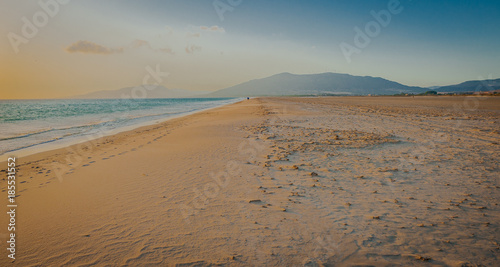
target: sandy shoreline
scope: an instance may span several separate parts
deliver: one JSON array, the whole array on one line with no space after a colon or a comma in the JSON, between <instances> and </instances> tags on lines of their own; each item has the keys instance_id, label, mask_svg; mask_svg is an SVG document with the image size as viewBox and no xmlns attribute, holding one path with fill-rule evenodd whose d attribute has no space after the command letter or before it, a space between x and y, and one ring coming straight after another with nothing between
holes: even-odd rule
<instances>
[{"instance_id":1,"label":"sandy shoreline","mask_svg":"<svg viewBox=\"0 0 500 267\"><path fill-rule=\"evenodd\" d=\"M336 97L332 98L263 98L240 102L70 147L19 158L17 164L18 222L15 266L44 265L183 265L188 266L235 265L351 266L356 265L480 265L493 266L500 259L500 197L499 188L500 98L426 97ZM0 239L6 244L8 218L4 212L1 218ZM4 249L0 265L10 262ZM1 181L2 194L6 194L6 181Z\"/></svg>"},{"instance_id":2,"label":"sandy shoreline","mask_svg":"<svg viewBox=\"0 0 500 267\"><path fill-rule=\"evenodd\" d=\"M62 140L56 140L56 142L49 142L20 149L0 155L0 164L6 161L9 157L9 155L14 154L18 157L24 157L49 151L65 148L90 141L94 143L94 140L138 129L162 123L170 120L187 116L219 107L220 106L205 108L193 111L185 112L178 114L169 116L165 118L142 122L137 124L119 127L111 130L105 129L98 130L94 134L83 136L69 140L64 139ZM236 99L236 103L242 100Z\"/></svg>"}]
</instances>

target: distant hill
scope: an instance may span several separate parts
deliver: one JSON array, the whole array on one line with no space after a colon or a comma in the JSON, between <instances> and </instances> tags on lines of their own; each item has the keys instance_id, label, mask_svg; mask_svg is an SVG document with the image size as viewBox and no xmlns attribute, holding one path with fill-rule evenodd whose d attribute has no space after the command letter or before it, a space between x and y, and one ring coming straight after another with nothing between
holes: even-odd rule
<instances>
[{"instance_id":1,"label":"distant hill","mask_svg":"<svg viewBox=\"0 0 500 267\"><path fill-rule=\"evenodd\" d=\"M286 73L282 73L265 78L252 80L230 87L209 93L177 89L168 89L162 86L155 87L151 90L134 89L134 87L130 87L114 90L108 90L93 92L88 94L76 96L71 98L94 99L105 98L120 98L134 95L141 98L178 98L201 97L232 97L265 96L310 95L391 95L403 93L416 94L424 93L430 89L437 92L471 92L500 90L500 79L495 79L479 81L467 81L456 85L442 86L435 86L427 88L409 86L378 77L364 76L355 76L347 74L332 73L310 74L301 75Z\"/></svg>"},{"instance_id":2,"label":"distant hill","mask_svg":"<svg viewBox=\"0 0 500 267\"><path fill-rule=\"evenodd\" d=\"M472 81L468 81L455 85L444 86L433 89L434 90L438 92L473 92L490 91L499 90L500 88L500 79L492 79L488 80L484 80L480 81L478 80Z\"/></svg>"},{"instance_id":3,"label":"distant hill","mask_svg":"<svg viewBox=\"0 0 500 267\"><path fill-rule=\"evenodd\" d=\"M100 99L127 98L131 97L146 98L185 98L199 96L207 93L205 92L201 92L184 90L180 89L169 89L162 86L151 86L152 90L146 90L148 89L137 87L139 88L131 87L123 88L115 90L107 90L92 92L87 94L71 97L77 99Z\"/></svg>"},{"instance_id":4,"label":"distant hill","mask_svg":"<svg viewBox=\"0 0 500 267\"><path fill-rule=\"evenodd\" d=\"M408 86L381 78L377 77L363 76L355 76L347 74L332 73L312 74L298 75L287 73L282 73L265 78L253 80L227 88L216 91L205 96L214 97L234 97L257 96L299 95L366 95L370 94L375 95L390 95L400 93L417 93L426 92L426 88Z\"/></svg>"}]
</instances>

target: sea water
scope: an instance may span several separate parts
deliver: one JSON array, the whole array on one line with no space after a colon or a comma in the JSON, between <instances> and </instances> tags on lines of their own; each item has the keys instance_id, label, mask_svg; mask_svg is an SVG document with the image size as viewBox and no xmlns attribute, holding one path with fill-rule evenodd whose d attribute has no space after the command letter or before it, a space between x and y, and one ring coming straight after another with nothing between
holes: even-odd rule
<instances>
[{"instance_id":1,"label":"sea water","mask_svg":"<svg viewBox=\"0 0 500 267\"><path fill-rule=\"evenodd\" d=\"M0 100L0 155L14 154L18 151L24 151L40 147L49 147L48 144L68 144L80 140L89 140L133 128L166 120L172 118L215 107L240 101L236 98L185 98L181 99L75 99L69 100L65 99L51 100Z\"/></svg>"}]
</instances>

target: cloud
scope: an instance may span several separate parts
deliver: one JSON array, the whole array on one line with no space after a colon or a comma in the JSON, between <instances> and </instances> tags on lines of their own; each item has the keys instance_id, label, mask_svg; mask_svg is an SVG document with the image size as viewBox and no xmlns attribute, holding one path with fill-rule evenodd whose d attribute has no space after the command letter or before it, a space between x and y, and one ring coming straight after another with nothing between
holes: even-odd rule
<instances>
[{"instance_id":1,"label":"cloud","mask_svg":"<svg viewBox=\"0 0 500 267\"><path fill-rule=\"evenodd\" d=\"M168 48L162 48L158 49L158 51L170 54L175 54L171 48L167 47Z\"/></svg>"},{"instance_id":2,"label":"cloud","mask_svg":"<svg viewBox=\"0 0 500 267\"><path fill-rule=\"evenodd\" d=\"M215 25L210 27L204 26L200 26L200 29L205 31L216 32L225 33L225 32L224 28L223 28Z\"/></svg>"},{"instance_id":3,"label":"cloud","mask_svg":"<svg viewBox=\"0 0 500 267\"><path fill-rule=\"evenodd\" d=\"M149 44L150 43L144 40L137 39L133 41L131 45L132 48L138 48L144 46L148 47L148 48L152 49L151 45Z\"/></svg>"},{"instance_id":4,"label":"cloud","mask_svg":"<svg viewBox=\"0 0 500 267\"><path fill-rule=\"evenodd\" d=\"M186 37L190 38L191 37L198 38L202 35L199 33L188 33L187 32Z\"/></svg>"},{"instance_id":5,"label":"cloud","mask_svg":"<svg viewBox=\"0 0 500 267\"><path fill-rule=\"evenodd\" d=\"M168 34L172 34L173 32L173 28L169 26L165 26L165 28Z\"/></svg>"},{"instance_id":6,"label":"cloud","mask_svg":"<svg viewBox=\"0 0 500 267\"><path fill-rule=\"evenodd\" d=\"M185 49L186 53L191 54L195 52L196 51L201 51L202 46L201 48L201 46L193 45L189 46L189 45L185 47Z\"/></svg>"},{"instance_id":7,"label":"cloud","mask_svg":"<svg viewBox=\"0 0 500 267\"><path fill-rule=\"evenodd\" d=\"M152 47L150 43L147 41L139 39L135 39L137 40L134 40L130 46L130 47L135 49L143 47L145 47L150 50L156 52L161 52L171 54L175 54L172 49L173 48L168 47L156 49Z\"/></svg>"},{"instance_id":8,"label":"cloud","mask_svg":"<svg viewBox=\"0 0 500 267\"><path fill-rule=\"evenodd\" d=\"M124 49L122 48L109 48L92 42L80 40L72 44L66 48L66 51L70 53L79 53L77 52L88 54L98 54L107 55L117 53L122 53Z\"/></svg>"},{"instance_id":9,"label":"cloud","mask_svg":"<svg viewBox=\"0 0 500 267\"><path fill-rule=\"evenodd\" d=\"M175 54L171 48L169 47L161 48L157 49L153 48L149 42L144 40L139 39L135 39L130 46L132 48L136 49L138 48L145 47L150 50L156 52L161 52L171 54Z\"/></svg>"},{"instance_id":10,"label":"cloud","mask_svg":"<svg viewBox=\"0 0 500 267\"><path fill-rule=\"evenodd\" d=\"M117 48L109 48L92 42L86 41L81 40L68 46L65 50L70 53L76 53L95 54L99 54L106 55L116 53L122 53L126 50L135 49L139 49L142 47L154 52L161 52L171 54L175 54L172 48L168 47L156 49L152 47L150 43L147 41L139 39L136 39L129 45ZM201 49L201 47L195 46L187 47L186 48L189 54L193 52Z\"/></svg>"}]
</instances>

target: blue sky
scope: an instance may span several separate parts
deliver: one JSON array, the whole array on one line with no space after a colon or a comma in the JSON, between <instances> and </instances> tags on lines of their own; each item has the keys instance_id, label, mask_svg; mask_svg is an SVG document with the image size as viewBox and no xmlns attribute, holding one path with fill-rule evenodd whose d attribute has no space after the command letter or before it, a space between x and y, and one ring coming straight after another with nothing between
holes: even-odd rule
<instances>
[{"instance_id":1,"label":"blue sky","mask_svg":"<svg viewBox=\"0 0 500 267\"><path fill-rule=\"evenodd\" d=\"M2 98L48 98L74 95L99 90L107 90L139 85L143 82L148 66L170 74L159 82L166 87L210 92L253 79L260 78L283 72L302 74L309 73L334 72L381 77L409 85L426 86L455 84L467 80L500 77L500 1L419 1L415 0L355 1L263 1L259 0L163 1L70 1L66 4L63 0L21 1L8 0L0 2L0 33L4 36L0 45ZM45 22L41 16L37 33L26 39L22 30L27 20L33 23L36 15L46 11L40 3L48 3L54 13ZM370 43L356 46L357 30L368 37ZM375 19L372 14L390 14L390 22L385 25ZM214 4L222 8L230 8L224 12L217 11ZM345 46L354 49L347 56Z\"/></svg>"}]
</instances>

